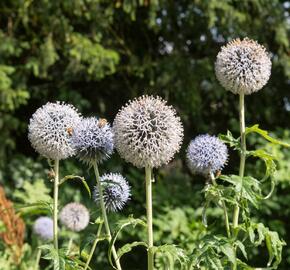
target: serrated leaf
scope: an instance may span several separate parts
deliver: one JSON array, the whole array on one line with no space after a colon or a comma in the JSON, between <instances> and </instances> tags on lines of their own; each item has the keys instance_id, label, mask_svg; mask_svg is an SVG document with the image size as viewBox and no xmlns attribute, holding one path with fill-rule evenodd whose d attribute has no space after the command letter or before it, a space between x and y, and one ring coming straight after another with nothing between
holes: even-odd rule
<instances>
[{"instance_id":1,"label":"serrated leaf","mask_svg":"<svg viewBox=\"0 0 290 270\"><path fill-rule=\"evenodd\" d=\"M117 227L115 231L112 236L112 238L109 244L108 255L108 259L111 266L115 269L116 269L113 263L112 258L112 249L119 234L125 227L129 226L133 226L133 228L138 225L140 225L144 227L147 227L147 225L144 221L140 219L136 219L132 216L129 216L128 218L121 220L117 223Z\"/></svg>"},{"instance_id":2,"label":"serrated leaf","mask_svg":"<svg viewBox=\"0 0 290 270\"><path fill-rule=\"evenodd\" d=\"M75 175L68 175L66 176L60 180L59 185L60 185L69 180L76 180L74 179L80 180L86 189L90 197L91 197L91 191L84 177L79 176Z\"/></svg>"},{"instance_id":3,"label":"serrated leaf","mask_svg":"<svg viewBox=\"0 0 290 270\"><path fill-rule=\"evenodd\" d=\"M175 263L178 263L181 267L187 264L188 259L183 249L180 248L175 245L171 244L166 244L161 246L155 247L152 248L152 252L157 255L161 253L162 256L166 256L168 259L168 260L172 262L172 266L174 267Z\"/></svg>"},{"instance_id":4,"label":"serrated leaf","mask_svg":"<svg viewBox=\"0 0 290 270\"><path fill-rule=\"evenodd\" d=\"M271 269L277 269L282 259L282 250L285 243L284 241L280 239L278 233L276 232L271 231L261 223L251 223L248 229L249 238L251 242L252 243L256 246L257 246L261 245L263 241L265 241L269 255L269 259L267 265Z\"/></svg>"},{"instance_id":5,"label":"serrated leaf","mask_svg":"<svg viewBox=\"0 0 290 270\"><path fill-rule=\"evenodd\" d=\"M236 260L236 257L234 249L232 245L228 243L224 243L226 244L220 246L220 249L223 254L228 258L230 262L234 264Z\"/></svg>"},{"instance_id":6,"label":"serrated leaf","mask_svg":"<svg viewBox=\"0 0 290 270\"><path fill-rule=\"evenodd\" d=\"M128 243L124 245L120 248L118 250L117 254L119 259L125 254L130 252L133 248L139 246L143 246L147 248L147 243L143 242L142 242L134 241L136 242Z\"/></svg>"},{"instance_id":7,"label":"serrated leaf","mask_svg":"<svg viewBox=\"0 0 290 270\"><path fill-rule=\"evenodd\" d=\"M246 135L253 132L258 134L265 138L268 141L274 144L282 145L282 146L286 147L290 147L290 144L286 143L271 137L270 135L269 137L268 131L260 129L258 124L256 124L251 127L247 127L245 131L245 133Z\"/></svg>"},{"instance_id":8,"label":"serrated leaf","mask_svg":"<svg viewBox=\"0 0 290 270\"><path fill-rule=\"evenodd\" d=\"M242 253L245 258L248 259L247 257L247 253L244 245L241 241L237 240L236 239L235 244L239 249Z\"/></svg>"},{"instance_id":9,"label":"serrated leaf","mask_svg":"<svg viewBox=\"0 0 290 270\"><path fill-rule=\"evenodd\" d=\"M20 215L32 215L36 214L43 213L50 215L52 215L53 211L53 204L52 200L50 201L40 201L33 203L24 205L20 204L17 204L15 208L18 209L16 210L22 214Z\"/></svg>"},{"instance_id":10,"label":"serrated leaf","mask_svg":"<svg viewBox=\"0 0 290 270\"><path fill-rule=\"evenodd\" d=\"M226 135L222 134L219 134L219 139L220 139L225 143L227 144L235 150L239 150L241 149L240 144L240 138L234 138L231 132L229 131L228 130Z\"/></svg>"},{"instance_id":11,"label":"serrated leaf","mask_svg":"<svg viewBox=\"0 0 290 270\"><path fill-rule=\"evenodd\" d=\"M241 177L236 175L232 175L226 176L228 175L223 175L219 177L219 178L227 182L232 184L235 188L235 190L237 194L241 194L242 198L243 198L249 201L257 208L258 208L258 203L262 198L261 193L260 182L256 179L250 176L245 177Z\"/></svg>"},{"instance_id":12,"label":"serrated leaf","mask_svg":"<svg viewBox=\"0 0 290 270\"><path fill-rule=\"evenodd\" d=\"M275 173L276 169L275 157L269 153L262 149L257 149L259 150L251 151L249 152L251 156L257 157L263 160L266 167L266 171L264 176L262 180L260 181L262 182L266 181L269 177ZM264 198L264 199L268 199L272 194L275 188L275 181L273 176L271 179L271 187L269 192Z\"/></svg>"},{"instance_id":13,"label":"serrated leaf","mask_svg":"<svg viewBox=\"0 0 290 270\"><path fill-rule=\"evenodd\" d=\"M48 201L52 200L51 196L49 196L50 190L50 189L46 187L43 181L39 179L32 183L25 181L23 185L23 190L16 189L13 195L15 198L21 201L25 204L31 204L36 203L39 201Z\"/></svg>"}]
</instances>

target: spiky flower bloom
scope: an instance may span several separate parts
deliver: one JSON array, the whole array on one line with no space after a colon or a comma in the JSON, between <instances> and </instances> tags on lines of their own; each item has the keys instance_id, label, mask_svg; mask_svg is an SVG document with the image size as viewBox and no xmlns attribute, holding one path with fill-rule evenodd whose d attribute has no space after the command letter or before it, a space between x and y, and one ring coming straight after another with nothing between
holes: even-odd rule
<instances>
[{"instance_id":1,"label":"spiky flower bloom","mask_svg":"<svg viewBox=\"0 0 290 270\"><path fill-rule=\"evenodd\" d=\"M41 107L35 112L30 120L28 137L33 147L37 152L45 157L56 160L65 159L75 154L75 150L71 143L71 137L74 129L80 121L81 117L75 108L71 105L58 102L53 104L49 102Z\"/></svg>"},{"instance_id":2,"label":"spiky flower bloom","mask_svg":"<svg viewBox=\"0 0 290 270\"><path fill-rule=\"evenodd\" d=\"M106 209L109 211L117 212L117 211L121 210L130 198L130 187L128 183L124 177L120 174L116 173L112 173L108 174L104 174L101 178L100 176L101 187L102 186L103 197ZM99 205L100 199L100 195L99 190L97 185L94 190L94 199Z\"/></svg>"},{"instance_id":3,"label":"spiky flower bloom","mask_svg":"<svg viewBox=\"0 0 290 270\"><path fill-rule=\"evenodd\" d=\"M72 138L73 144L77 152L77 157L82 161L88 164L91 164L95 162L99 163L109 158L113 152L114 147L112 130L110 126L105 119L98 119L94 117L83 119L75 129Z\"/></svg>"},{"instance_id":4,"label":"spiky flower bloom","mask_svg":"<svg viewBox=\"0 0 290 270\"><path fill-rule=\"evenodd\" d=\"M43 216L44 217L40 217L35 221L33 229L34 233L38 236L43 240L46 241L51 241L53 238L53 221L51 218Z\"/></svg>"},{"instance_id":5,"label":"spiky flower bloom","mask_svg":"<svg viewBox=\"0 0 290 270\"><path fill-rule=\"evenodd\" d=\"M187 152L187 159L189 167L194 173L206 175L210 173L214 173L222 169L226 163L228 158L228 150L226 145L217 137L208 135L209 134L203 134L205 135L200 135L191 141L188 147Z\"/></svg>"},{"instance_id":6,"label":"spiky flower bloom","mask_svg":"<svg viewBox=\"0 0 290 270\"><path fill-rule=\"evenodd\" d=\"M176 111L163 100L159 97L147 96L142 96L129 102L126 106L121 109L114 120L113 127L116 148L122 158L131 163L137 167L142 168L147 166L152 168L160 166L169 162L173 157L175 153L179 151L183 137L183 127L181 123L180 118L176 115Z\"/></svg>"},{"instance_id":7,"label":"spiky flower bloom","mask_svg":"<svg viewBox=\"0 0 290 270\"><path fill-rule=\"evenodd\" d=\"M73 231L78 232L86 228L89 223L90 217L88 209L83 205L79 203L74 202L68 204L64 206L60 213L60 219L61 223L67 227L69 229Z\"/></svg>"},{"instance_id":8,"label":"spiky flower bloom","mask_svg":"<svg viewBox=\"0 0 290 270\"><path fill-rule=\"evenodd\" d=\"M268 82L271 72L271 61L269 55L264 47L253 40L246 38L242 40L236 39L230 42L225 46L221 50L218 54L215 65L215 69L216 75L221 84L225 89L237 94L243 93L247 95L259 90Z\"/></svg>"}]
</instances>

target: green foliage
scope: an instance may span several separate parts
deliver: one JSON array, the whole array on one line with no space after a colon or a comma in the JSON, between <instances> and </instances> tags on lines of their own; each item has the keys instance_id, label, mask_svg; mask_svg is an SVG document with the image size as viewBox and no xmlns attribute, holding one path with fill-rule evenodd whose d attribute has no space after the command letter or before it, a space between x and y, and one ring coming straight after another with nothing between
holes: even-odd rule
<instances>
[{"instance_id":1,"label":"green foliage","mask_svg":"<svg viewBox=\"0 0 290 270\"><path fill-rule=\"evenodd\" d=\"M39 179L34 182L35 183L24 182L23 189L24 190L16 190L14 194L14 198L17 200L21 201L24 205L27 205L36 203L40 201L48 202L52 200L51 196L49 196L50 191L45 185L43 181Z\"/></svg>"},{"instance_id":2,"label":"green foliage","mask_svg":"<svg viewBox=\"0 0 290 270\"><path fill-rule=\"evenodd\" d=\"M164 97L177 108L185 127L185 143L197 133L223 133L229 128L232 132L220 136L234 150L240 150L239 138L234 137L239 128L236 97L227 93L215 79L213 62L220 47L227 39L247 36L258 40L269 49L273 57L273 67L270 82L263 90L247 99L247 122L258 122L273 132L273 137L284 137L289 144L289 80L290 76L289 37L289 5L286 0L228 1L213 0L147 1L64 0L16 1L3 0L0 5L0 181L10 198L22 204L16 207L24 215L27 225L26 242L32 242L31 229L31 214L49 214L52 208L47 195L52 185L47 178L48 165L36 159L27 139L27 124L32 113L47 101L62 100L75 104L82 113L106 117L111 122L118 109L130 98L143 94L157 94ZM245 182L236 175L226 180L217 179L218 185L205 187L207 228L201 223L204 198L201 192L205 180L191 174L180 165L184 163L184 150L173 164L157 172L154 190L154 220L156 245L177 244L189 254L194 250L199 250L197 244L206 233L221 234L224 230L221 205L222 199L229 210L237 204L243 207L243 215L248 223L249 213L272 230L277 230L286 242L290 242L288 226L290 213L289 150L281 148L282 144L256 125L247 129L250 147L259 143L261 148L247 151L247 176ZM130 225L118 234L117 245L125 246L123 250L135 249L122 258L126 269L136 269L136 264L143 270L146 260L144 255L134 243L144 239L144 230L131 230ZM144 216L144 191L141 172L123 165L123 170L134 187L132 201L125 213L111 216L112 220L125 217L134 210L134 216ZM67 181L60 192L61 202L72 200L86 201L95 217L96 207L78 181ZM208 249L200 259L209 269L225 269L223 264L230 260L221 250L217 250L208 243ZM253 261L263 266L267 256L253 248L247 255L249 261L245 263L238 259L238 268L243 269L252 269ZM1 246L0 269L16 270L11 259ZM22 269L30 270L35 258L31 251L37 247L33 244L25 252ZM274 245L268 251L276 256L272 265L278 264L281 245L272 234L268 241ZM87 175L86 168L80 171L71 160L62 165L67 172L62 174ZM108 269L107 259L101 247L93 268ZM238 169L238 154L230 152L230 161L224 173ZM286 246L279 269L290 269L290 251ZM106 171L122 171L119 160L103 164ZM248 245L240 239L230 244L238 247L241 253ZM157 254L156 262L162 269L168 260ZM87 185L91 188L94 183L93 179L85 177ZM242 191L243 202L235 196L237 190ZM89 226L87 234L95 234L95 226ZM265 138L271 142L266 144L259 139ZM23 207L24 201L31 201L27 207ZM246 199L250 199L251 205L244 204ZM62 236L61 242L67 243L66 237ZM42 259L42 270L47 266ZM253 166L253 157L259 166ZM241 227L239 234L245 233ZM37 187L42 191L36 194ZM215 239L208 242L222 241ZM126 246L129 241L133 246ZM271 200L263 200L271 196Z\"/></svg>"},{"instance_id":3,"label":"green foliage","mask_svg":"<svg viewBox=\"0 0 290 270\"><path fill-rule=\"evenodd\" d=\"M117 238L121 231L126 227L131 226L134 228L138 225L140 225L143 227L147 227L146 223L142 220L133 218L133 216L129 216L127 219L119 220L115 231L109 244L108 255L109 260L110 264L114 269L115 267L112 258L112 248L115 244ZM119 258L120 258L125 254L131 251L133 247L140 246L145 246L146 248L147 244L144 242L138 242L134 242L129 244L127 244L120 248L117 252Z\"/></svg>"}]
</instances>

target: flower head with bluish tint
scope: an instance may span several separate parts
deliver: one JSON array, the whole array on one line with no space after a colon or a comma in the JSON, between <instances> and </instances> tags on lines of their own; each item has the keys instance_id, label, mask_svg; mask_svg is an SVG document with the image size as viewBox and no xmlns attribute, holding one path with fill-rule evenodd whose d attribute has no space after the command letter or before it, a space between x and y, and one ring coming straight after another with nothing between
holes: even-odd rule
<instances>
[{"instance_id":1,"label":"flower head with bluish tint","mask_svg":"<svg viewBox=\"0 0 290 270\"><path fill-rule=\"evenodd\" d=\"M126 106L121 109L114 120L113 127L116 148L122 158L140 168L149 167L154 168L168 163L173 157L175 153L179 151L183 137L183 127L181 123L180 118L176 115L176 111L163 100L159 97L147 96L142 96L129 102Z\"/></svg>"},{"instance_id":2,"label":"flower head with bluish tint","mask_svg":"<svg viewBox=\"0 0 290 270\"><path fill-rule=\"evenodd\" d=\"M37 152L45 157L55 160L65 159L75 154L75 150L71 143L71 139L74 128L79 124L81 118L74 106L58 102L53 104L49 102L38 109L32 116L28 129L29 130L28 137L33 147Z\"/></svg>"},{"instance_id":3,"label":"flower head with bluish tint","mask_svg":"<svg viewBox=\"0 0 290 270\"><path fill-rule=\"evenodd\" d=\"M215 65L215 69L216 75L221 84L225 89L237 94L243 93L247 95L259 90L268 82L271 72L271 61L269 55L264 47L253 40L246 38L242 40L236 39L230 42L225 46L221 50L218 54Z\"/></svg>"},{"instance_id":4,"label":"flower head with bluish tint","mask_svg":"<svg viewBox=\"0 0 290 270\"><path fill-rule=\"evenodd\" d=\"M47 217L39 217L35 222L33 228L34 233L40 238L45 241L51 241L53 238L53 221L51 218Z\"/></svg>"},{"instance_id":5,"label":"flower head with bluish tint","mask_svg":"<svg viewBox=\"0 0 290 270\"><path fill-rule=\"evenodd\" d=\"M73 144L77 152L77 157L82 161L88 164L91 164L95 162L99 163L107 159L112 155L114 148L113 135L112 130L110 126L105 119L98 119L94 117L83 119L75 129L72 138Z\"/></svg>"},{"instance_id":6,"label":"flower head with bluish tint","mask_svg":"<svg viewBox=\"0 0 290 270\"><path fill-rule=\"evenodd\" d=\"M194 173L206 175L210 173L214 173L222 169L225 165L227 161L228 157L228 150L226 145L217 137L208 135L209 134L203 134L205 135L200 135L191 141L188 147L187 152L187 159L189 167Z\"/></svg>"},{"instance_id":7,"label":"flower head with bluish tint","mask_svg":"<svg viewBox=\"0 0 290 270\"><path fill-rule=\"evenodd\" d=\"M121 210L130 198L130 187L127 181L121 174L115 173L111 173L109 174L104 174L100 179L103 195L103 199L107 210L115 212ZM99 190L97 185L94 190L94 199L99 205L100 199L100 195Z\"/></svg>"},{"instance_id":8,"label":"flower head with bluish tint","mask_svg":"<svg viewBox=\"0 0 290 270\"><path fill-rule=\"evenodd\" d=\"M78 232L84 229L88 226L90 218L89 212L87 208L83 205L79 203L74 202L68 204L64 206L60 213L60 219L61 223L69 229L73 231Z\"/></svg>"}]
</instances>

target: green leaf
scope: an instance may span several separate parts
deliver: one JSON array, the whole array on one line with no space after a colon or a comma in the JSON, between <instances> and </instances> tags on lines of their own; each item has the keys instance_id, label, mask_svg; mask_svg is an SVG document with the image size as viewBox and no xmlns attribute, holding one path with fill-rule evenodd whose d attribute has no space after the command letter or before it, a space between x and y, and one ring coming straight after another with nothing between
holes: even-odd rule
<instances>
[{"instance_id":1,"label":"green leaf","mask_svg":"<svg viewBox=\"0 0 290 270\"><path fill-rule=\"evenodd\" d=\"M53 211L53 204L52 200L50 201L39 201L34 203L28 204L17 204L16 207L17 211L19 211L21 215L31 215L43 213L47 214L52 215Z\"/></svg>"},{"instance_id":2,"label":"green leaf","mask_svg":"<svg viewBox=\"0 0 290 270\"><path fill-rule=\"evenodd\" d=\"M276 170L276 165L275 161L276 159L274 156L267 152L263 149L259 149L257 150L248 152L253 156L259 158L264 161L266 168L266 170L264 178L261 180L264 181L270 176L273 175Z\"/></svg>"},{"instance_id":3,"label":"green leaf","mask_svg":"<svg viewBox=\"0 0 290 270\"><path fill-rule=\"evenodd\" d=\"M132 216L129 216L128 218L121 220L118 222L117 227L115 231L109 244L108 254L108 258L111 265L115 270L116 268L113 263L112 258L112 248L114 245L118 236L122 230L126 227L131 226L134 228L138 225L140 225L144 227L147 227L147 225L144 221L140 219L136 219Z\"/></svg>"},{"instance_id":4,"label":"green leaf","mask_svg":"<svg viewBox=\"0 0 290 270\"><path fill-rule=\"evenodd\" d=\"M33 204L40 201L48 201L52 200L51 196L49 196L50 190L50 189L46 187L43 180L39 179L32 183L31 183L27 181L24 182L23 186L23 190L16 189L14 193L14 197L22 202L26 204Z\"/></svg>"},{"instance_id":5,"label":"green leaf","mask_svg":"<svg viewBox=\"0 0 290 270\"><path fill-rule=\"evenodd\" d=\"M285 247L285 242L279 238L279 236L277 232L270 231L269 228L265 227L264 224L260 223L251 223L249 227L248 228L248 233L250 241L256 246L260 245L265 241L269 255L269 259L267 264L267 268L271 266L271 269L277 269L282 259L282 250L284 245Z\"/></svg>"},{"instance_id":6,"label":"green leaf","mask_svg":"<svg viewBox=\"0 0 290 270\"><path fill-rule=\"evenodd\" d=\"M95 234L90 234L88 235L84 238L82 240L80 244L80 248L79 248L80 250L79 251L81 255L82 251L93 244L97 237ZM106 239L106 237L104 236L99 236L98 239L98 241L102 241Z\"/></svg>"},{"instance_id":7,"label":"green leaf","mask_svg":"<svg viewBox=\"0 0 290 270\"><path fill-rule=\"evenodd\" d=\"M226 244L220 246L220 249L223 254L228 258L230 262L234 264L236 260L236 257L234 249L232 245L228 243L224 243Z\"/></svg>"},{"instance_id":8,"label":"green leaf","mask_svg":"<svg viewBox=\"0 0 290 270\"><path fill-rule=\"evenodd\" d=\"M232 240L220 235L207 235L201 239L197 244L195 249L190 259L190 265L193 266L199 265L205 267L205 269L225 269L226 264L228 266L236 261L234 249L234 244L233 246Z\"/></svg>"},{"instance_id":9,"label":"green leaf","mask_svg":"<svg viewBox=\"0 0 290 270\"><path fill-rule=\"evenodd\" d=\"M169 261L172 267L172 268L169 269L175 269L174 267L177 262L181 267L187 264L188 260L188 259L183 249L180 248L175 245L171 244L166 244L161 246L155 247L152 248L152 252L158 256L159 255L161 255L161 257L167 257L168 261Z\"/></svg>"},{"instance_id":10,"label":"green leaf","mask_svg":"<svg viewBox=\"0 0 290 270\"><path fill-rule=\"evenodd\" d=\"M250 176L245 177L241 177L236 175L228 175L230 176L225 175L221 175L219 178L233 185L235 188L236 193L241 195L241 198L245 199L249 201L257 208L258 208L259 201L262 199L261 193L260 182L256 179Z\"/></svg>"},{"instance_id":11,"label":"green leaf","mask_svg":"<svg viewBox=\"0 0 290 270\"><path fill-rule=\"evenodd\" d=\"M79 176L75 175L68 175L66 176L60 180L59 186L60 185L69 180L76 180L74 179L80 180L86 189L90 197L91 197L91 191L84 177Z\"/></svg>"},{"instance_id":12,"label":"green leaf","mask_svg":"<svg viewBox=\"0 0 290 270\"><path fill-rule=\"evenodd\" d=\"M237 241L236 239L235 244L240 250L245 258L248 259L247 256L247 252L246 252L244 244L240 241L238 239Z\"/></svg>"},{"instance_id":13,"label":"green leaf","mask_svg":"<svg viewBox=\"0 0 290 270\"><path fill-rule=\"evenodd\" d=\"M130 252L133 248L139 246L143 246L147 248L147 243L143 242L142 242L134 241L136 242L128 243L124 245L120 248L118 250L117 254L119 259L125 254Z\"/></svg>"},{"instance_id":14,"label":"green leaf","mask_svg":"<svg viewBox=\"0 0 290 270\"><path fill-rule=\"evenodd\" d=\"M265 174L262 180L260 181L263 182L267 180L267 179L275 173L276 169L275 157L269 153L262 149L258 149L258 150L248 152L253 156L259 158L264 161L266 168ZM271 182L271 188L269 192L264 198L264 199L268 199L272 194L275 188L276 183L275 182L275 178L273 177L272 176L270 180Z\"/></svg>"},{"instance_id":15,"label":"green leaf","mask_svg":"<svg viewBox=\"0 0 290 270\"><path fill-rule=\"evenodd\" d=\"M290 144L286 143L271 137L271 136L268 135L268 131L260 129L258 124L255 125L251 127L247 127L245 131L245 133L246 135L250 133L256 133L260 135L270 142L274 144L276 144L281 145L286 147L290 147Z\"/></svg>"},{"instance_id":16,"label":"green leaf","mask_svg":"<svg viewBox=\"0 0 290 270\"><path fill-rule=\"evenodd\" d=\"M229 131L228 130L226 135L222 134L219 134L219 139L220 139L225 143L227 144L235 150L239 150L241 149L240 144L240 138L234 138L231 132Z\"/></svg>"}]
</instances>

